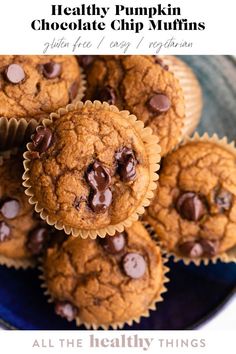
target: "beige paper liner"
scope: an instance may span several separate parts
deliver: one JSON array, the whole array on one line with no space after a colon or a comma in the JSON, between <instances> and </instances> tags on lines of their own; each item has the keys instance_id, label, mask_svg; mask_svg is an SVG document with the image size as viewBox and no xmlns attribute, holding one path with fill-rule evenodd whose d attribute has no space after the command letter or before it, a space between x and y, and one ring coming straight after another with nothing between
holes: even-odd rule
<instances>
[{"instance_id":1,"label":"beige paper liner","mask_svg":"<svg viewBox=\"0 0 236 354\"><path fill-rule=\"evenodd\" d=\"M219 261L226 263L232 262L236 263L236 245L228 250L213 257L209 258L204 257L193 259L195 258L190 258L182 256L168 250L163 243L159 238L156 232L154 227L151 225L150 221L151 217L147 214L145 217L145 221L141 221L149 233L152 237L152 238L156 240L158 245L163 249L163 251L167 258L173 257L174 262L183 261L185 265L189 265L191 262L198 266L202 263L206 266L210 263L216 264L218 260ZM236 148L234 142L228 143L227 137L219 138L217 134L213 134L211 137L205 132L201 137L198 133L194 133L193 137L185 137L184 141L177 147L176 146L175 151L181 146L182 146L189 142L210 142L217 145L236 156Z\"/></svg>"},{"instance_id":2,"label":"beige paper liner","mask_svg":"<svg viewBox=\"0 0 236 354\"><path fill-rule=\"evenodd\" d=\"M3 265L7 267L8 268L22 269L26 269L33 268L36 266L36 261L29 259L13 259L0 255L0 265Z\"/></svg>"},{"instance_id":3,"label":"beige paper liner","mask_svg":"<svg viewBox=\"0 0 236 354\"><path fill-rule=\"evenodd\" d=\"M170 71L174 73L175 77L179 80L181 86L184 94L185 104L185 119L183 131L183 136L190 136L195 130L200 121L203 106L202 91L200 84L196 76L190 67L186 63L179 59L174 56L160 56L160 59L162 59L164 64L168 66Z\"/></svg>"},{"instance_id":4,"label":"beige paper liner","mask_svg":"<svg viewBox=\"0 0 236 354\"><path fill-rule=\"evenodd\" d=\"M79 69L80 67L80 87L77 94L75 98L72 102L72 104L74 104L82 100L85 94L85 93L87 86L86 76L83 68L80 65Z\"/></svg>"},{"instance_id":5,"label":"beige paper liner","mask_svg":"<svg viewBox=\"0 0 236 354\"><path fill-rule=\"evenodd\" d=\"M41 123L43 119L36 120L35 118L30 119L24 118L17 118L11 117L13 118L0 117L0 150L7 150L13 147L22 147L29 141L31 136L34 132L37 126ZM76 97L73 101L73 104L81 100L84 96L86 88L86 84L85 75L81 67L80 69L81 73L80 87L78 93ZM47 116L47 114L44 115Z\"/></svg>"},{"instance_id":6,"label":"beige paper liner","mask_svg":"<svg viewBox=\"0 0 236 354\"><path fill-rule=\"evenodd\" d=\"M3 265L9 268L14 267L12 268L19 269L24 269L31 268L35 267L36 263L34 259L28 259L30 258L22 259L16 259L10 258L5 256L0 253L0 265ZM18 150L19 149L14 148L14 149L6 151L0 153L0 167L4 162L4 161L9 159L11 156L16 154Z\"/></svg>"},{"instance_id":7,"label":"beige paper liner","mask_svg":"<svg viewBox=\"0 0 236 354\"><path fill-rule=\"evenodd\" d=\"M169 260L162 256L162 252L160 249L160 255L162 259L162 270L163 268L162 286L158 293L156 297L152 302L147 310L138 317L136 317L125 322L121 322L113 323L109 325L102 325L92 324L81 321L79 317L75 319L77 327L84 325L88 331L92 329L96 330L100 328L104 330L109 330L107 329L111 328L115 330L118 329L122 329L126 324L131 326L135 323L139 323L143 317L147 319L150 315L150 311L155 311L157 308L157 303L164 301L163 294L168 291L165 285L169 282L169 278L165 275L171 270L165 265ZM47 287L44 275L43 265L43 260L41 257L40 262L40 266L38 267L40 271L39 279L41 280L41 287L44 291L44 294L47 298L49 303L54 303L54 299L52 295L48 290Z\"/></svg>"},{"instance_id":8,"label":"beige paper liner","mask_svg":"<svg viewBox=\"0 0 236 354\"><path fill-rule=\"evenodd\" d=\"M121 232L123 231L125 227L129 227L133 222L138 220L139 215L143 214L145 210L144 208L150 204L150 200L155 196L153 192L156 188L156 182L158 179L157 171L159 170L160 154L161 149L158 143L159 140L157 136L152 135L152 130L148 127L144 128L144 125L142 121L137 120L136 116L132 115L127 111L119 111L117 107L110 105L105 102L95 101L93 103L89 100L84 103L78 101L75 105L71 104L65 108L59 109L59 111L50 115L51 120L44 120L42 125L48 126L56 119L70 111L81 108L83 105L88 106L93 105L98 108L103 108L104 110L118 112L126 119L128 119L131 125L138 133L145 145L150 164L149 170L150 174L150 181L145 196L140 202L135 211L125 220L114 225L110 225L106 227L96 230L86 230L73 228L65 225L55 219L50 217L34 196L33 189L31 186L28 172L30 167L30 153L32 146L32 142L27 145L28 152L27 150L24 155L25 160L24 162L25 172L23 176L24 181L23 185L27 188L25 192L29 199L30 204L34 205L36 212L40 213L41 218L46 221L49 225L54 225L56 229L61 230L63 229L67 235L79 236L83 238L90 237L94 239L98 236L105 237L107 234L113 236L116 231Z\"/></svg>"}]
</instances>

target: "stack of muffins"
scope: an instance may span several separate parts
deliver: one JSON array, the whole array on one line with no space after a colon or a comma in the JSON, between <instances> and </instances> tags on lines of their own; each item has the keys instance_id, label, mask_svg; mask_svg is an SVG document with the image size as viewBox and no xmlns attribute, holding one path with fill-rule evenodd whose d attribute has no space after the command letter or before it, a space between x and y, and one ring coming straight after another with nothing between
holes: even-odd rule
<instances>
[{"instance_id":1,"label":"stack of muffins","mask_svg":"<svg viewBox=\"0 0 236 354\"><path fill-rule=\"evenodd\" d=\"M201 117L202 101L201 88L191 69L176 57L133 56L14 56L0 56L0 132L1 136L0 183L0 264L17 268L38 266L41 273L41 281L49 301L54 302L55 312L69 321L75 320L78 326L83 324L88 328L122 328L126 323L130 325L154 309L166 290L167 274L166 259L170 255L186 264L221 260L225 262L235 261L236 234L236 151L233 144L228 144L226 139L221 140L215 135L211 138L206 135L189 137L195 129Z\"/></svg>"}]
</instances>

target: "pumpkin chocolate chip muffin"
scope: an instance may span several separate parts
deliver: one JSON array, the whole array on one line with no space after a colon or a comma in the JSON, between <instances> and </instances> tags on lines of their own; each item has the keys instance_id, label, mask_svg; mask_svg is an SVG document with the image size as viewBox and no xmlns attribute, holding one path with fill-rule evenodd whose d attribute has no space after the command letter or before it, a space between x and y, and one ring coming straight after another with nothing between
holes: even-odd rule
<instances>
[{"instance_id":1,"label":"pumpkin chocolate chip muffin","mask_svg":"<svg viewBox=\"0 0 236 354\"><path fill-rule=\"evenodd\" d=\"M0 264L4 264L8 266L21 267L25 268L34 264L35 256L39 255L43 250L49 236L49 232L48 225L39 219L35 214L32 206L28 203L28 199L24 192L22 184L23 163L21 154L16 154L3 161L0 166Z\"/></svg>"},{"instance_id":2,"label":"pumpkin chocolate chip muffin","mask_svg":"<svg viewBox=\"0 0 236 354\"><path fill-rule=\"evenodd\" d=\"M133 320L139 321L141 316L148 316L148 309L155 309L155 302L162 300L161 295L165 290L164 284L167 280L165 276L166 271L159 247L152 240L141 223L137 222L125 231L112 237L108 236L102 239L93 240L69 237L60 247L56 246L47 249L42 266L44 283L50 296L54 302L56 313L70 321L75 319L78 325L84 324L89 328L95 328L102 327L107 329L110 325L114 328L121 327L126 323L132 324Z\"/></svg>"},{"instance_id":3,"label":"pumpkin chocolate chip muffin","mask_svg":"<svg viewBox=\"0 0 236 354\"><path fill-rule=\"evenodd\" d=\"M18 56L0 56L0 116L9 119L13 117L17 120L21 118L28 120L34 118L37 120L44 118L50 113L61 107L65 106L76 98L82 84L80 69L75 57L71 56L39 56L22 55Z\"/></svg>"},{"instance_id":4,"label":"pumpkin chocolate chip muffin","mask_svg":"<svg viewBox=\"0 0 236 354\"><path fill-rule=\"evenodd\" d=\"M168 252L172 253L178 257L197 262L202 259L222 259L229 260L232 250L236 245L236 156L235 149L223 140L219 141L216 136L210 139L206 136L201 139L196 135L194 139L186 143L164 158L160 176L159 186L154 199L147 211L145 218L155 230L162 244Z\"/></svg>"},{"instance_id":5,"label":"pumpkin chocolate chip muffin","mask_svg":"<svg viewBox=\"0 0 236 354\"><path fill-rule=\"evenodd\" d=\"M85 237L89 236L94 238L98 235L103 237L107 234L114 235L115 231L122 231L124 226L128 226L144 212L144 206L149 205L149 200L153 195L152 190L156 188L154 181L158 178L155 172L158 168L159 154L160 149L155 136L151 135L151 128L143 128L143 123L137 120L126 111L121 112L115 107L104 103L88 101L84 104L80 102L75 107L69 106L67 110L60 110L58 114L52 115L52 120L45 122L46 126L39 126L28 147L29 151L25 155L26 160L25 164L26 172L24 176L25 181L24 185L29 188L26 193L31 196L30 202L36 205L36 209L49 224L55 224L57 228L66 230L67 235L71 233Z\"/></svg>"},{"instance_id":6,"label":"pumpkin chocolate chip muffin","mask_svg":"<svg viewBox=\"0 0 236 354\"><path fill-rule=\"evenodd\" d=\"M169 55L165 56L158 57L163 63L169 67L169 71L173 72L175 76L178 80L183 90L185 105L185 119L183 131L183 136L190 136L195 130L200 121L202 115L203 101L203 95L202 91L201 86L196 75L190 66L185 63L185 62L174 56Z\"/></svg>"},{"instance_id":7,"label":"pumpkin chocolate chip muffin","mask_svg":"<svg viewBox=\"0 0 236 354\"><path fill-rule=\"evenodd\" d=\"M85 83L75 56L23 56L0 56L0 149L5 150L13 147L24 146L29 140L37 125L52 112L57 109L66 105L71 102L81 98L83 94Z\"/></svg>"},{"instance_id":8,"label":"pumpkin chocolate chip muffin","mask_svg":"<svg viewBox=\"0 0 236 354\"><path fill-rule=\"evenodd\" d=\"M162 156L170 151L179 143L183 136L183 128L185 119L184 98L182 89L177 79L162 62L160 59L154 56L127 56L100 56L87 60L84 57L78 60L85 68L87 74L88 88L86 94L86 98L92 100L98 99L115 105L120 109L126 109L143 121L145 125L151 127L154 133L158 135L162 151L161 152Z\"/></svg>"}]
</instances>

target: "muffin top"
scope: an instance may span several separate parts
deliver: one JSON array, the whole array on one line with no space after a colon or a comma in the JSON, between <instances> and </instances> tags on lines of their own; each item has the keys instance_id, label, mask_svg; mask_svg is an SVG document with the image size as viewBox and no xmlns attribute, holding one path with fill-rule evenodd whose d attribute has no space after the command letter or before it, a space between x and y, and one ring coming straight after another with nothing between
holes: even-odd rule
<instances>
[{"instance_id":1,"label":"muffin top","mask_svg":"<svg viewBox=\"0 0 236 354\"><path fill-rule=\"evenodd\" d=\"M178 80L174 76L162 62L154 56L98 56L86 61L84 57L78 60L85 68L87 74L88 86L86 94L86 98L92 100L97 99L101 101L106 101L111 104L115 104L120 109L126 109L134 114L148 126L152 128L154 133L158 135L162 149L161 154L163 155L172 150L181 139L185 115L183 92Z\"/></svg>"},{"instance_id":2,"label":"muffin top","mask_svg":"<svg viewBox=\"0 0 236 354\"><path fill-rule=\"evenodd\" d=\"M137 122L133 116L129 116L128 112L119 112L117 108L104 103L105 104L87 102L86 104L79 103L74 109L56 117L47 127L39 127L29 147L31 151L27 156L30 160L28 161L26 174L28 179L27 185L31 185L30 192L38 204L38 210L43 209L51 222L78 230L99 230L123 222L136 212L143 213L142 205L147 202L147 193L150 198L150 188L154 188L152 165L154 161L150 162L150 153L148 144L145 140L152 141L156 156L159 147L154 136L151 136L149 130L142 128L142 122Z\"/></svg>"},{"instance_id":3,"label":"muffin top","mask_svg":"<svg viewBox=\"0 0 236 354\"><path fill-rule=\"evenodd\" d=\"M0 166L0 264L3 259L8 263L20 261L25 265L32 260L33 256L39 254L42 250L44 242L48 234L47 226L39 220L38 216L34 214L33 207L28 203L28 199L24 192L24 189L22 185L23 163L21 154L17 154L4 161Z\"/></svg>"},{"instance_id":4,"label":"muffin top","mask_svg":"<svg viewBox=\"0 0 236 354\"><path fill-rule=\"evenodd\" d=\"M70 320L76 319L78 324L82 323L95 328L101 326L109 327L109 325L118 326L136 319L145 314L160 296L163 291L164 271L160 250L151 239L147 232L140 222L136 222L123 233L118 233L112 237L108 236L103 239L91 240L71 237L59 247L55 246L47 250L43 263L44 277L48 291L55 302L56 313Z\"/></svg>"},{"instance_id":5,"label":"muffin top","mask_svg":"<svg viewBox=\"0 0 236 354\"><path fill-rule=\"evenodd\" d=\"M0 117L11 118L40 119L45 117L50 113L61 107L65 106L75 98L81 85L81 76L79 66L74 56L29 56L0 56Z\"/></svg>"},{"instance_id":6,"label":"muffin top","mask_svg":"<svg viewBox=\"0 0 236 354\"><path fill-rule=\"evenodd\" d=\"M228 250L236 245L236 156L234 151L225 145L212 141L202 141L189 142L164 158L160 174L159 187L151 204L147 211L146 217L150 224L154 227L164 246L170 251L178 255L193 258L210 258Z\"/></svg>"}]
</instances>

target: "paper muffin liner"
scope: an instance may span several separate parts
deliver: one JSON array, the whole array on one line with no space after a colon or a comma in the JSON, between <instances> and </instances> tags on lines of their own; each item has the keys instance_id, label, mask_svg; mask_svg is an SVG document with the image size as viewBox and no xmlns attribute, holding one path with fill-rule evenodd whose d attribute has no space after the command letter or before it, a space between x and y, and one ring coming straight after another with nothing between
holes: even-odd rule
<instances>
[{"instance_id":1,"label":"paper muffin liner","mask_svg":"<svg viewBox=\"0 0 236 354\"><path fill-rule=\"evenodd\" d=\"M162 267L163 271L162 278L162 285L158 292L158 293L149 306L146 311L139 316L131 319L127 321L123 322L112 323L108 325L102 325L92 324L82 321L78 316L75 320L77 327L81 326L85 326L87 330L96 330L100 328L104 330L112 329L116 330L121 329L126 325L132 326L133 324L138 323L144 318L148 318L150 316L151 312L157 310L157 304L164 301L163 294L167 292L166 284L170 281L166 274L170 271L166 264L169 260L163 256L160 248L160 254L162 261ZM39 278L41 282L41 288L43 288L44 294L47 298L48 303L54 303L55 301L52 294L49 291L47 287L45 278L44 274L43 263L43 258L40 258L40 264L38 268L40 272Z\"/></svg>"},{"instance_id":2,"label":"paper muffin liner","mask_svg":"<svg viewBox=\"0 0 236 354\"><path fill-rule=\"evenodd\" d=\"M0 265L3 265L7 267L8 268L14 268L18 270L19 269L24 269L34 268L36 265L36 261L29 259L13 259L6 257L2 255L0 255Z\"/></svg>"},{"instance_id":3,"label":"paper muffin liner","mask_svg":"<svg viewBox=\"0 0 236 354\"><path fill-rule=\"evenodd\" d=\"M80 101L84 98L85 92L87 88L87 84L86 77L84 70L81 66L80 69L80 86L77 94L75 98L72 102L72 104L74 104Z\"/></svg>"},{"instance_id":4,"label":"paper muffin liner","mask_svg":"<svg viewBox=\"0 0 236 354\"><path fill-rule=\"evenodd\" d=\"M0 253L0 265L3 265L9 268L14 267L12 268L19 269L24 269L31 268L35 267L36 263L34 259L24 258L26 259L16 259L10 258L5 256ZM16 149L15 147L14 149L6 151L0 153L0 166L13 155L15 155L18 151L17 147Z\"/></svg>"},{"instance_id":5,"label":"paper muffin liner","mask_svg":"<svg viewBox=\"0 0 236 354\"><path fill-rule=\"evenodd\" d=\"M202 94L202 90L199 82L196 76L190 67L186 63L179 59L174 56L160 56L160 59L162 59L164 64L168 66L170 71L172 72L179 81L182 88L184 94L185 104L185 120L183 130L183 136L188 136L192 134L200 122L203 104Z\"/></svg>"},{"instance_id":6,"label":"paper muffin liner","mask_svg":"<svg viewBox=\"0 0 236 354\"><path fill-rule=\"evenodd\" d=\"M56 229L61 230L63 229L67 235L79 236L83 238L89 237L94 239L98 236L103 237L107 235L113 236L116 231L121 232L123 231L125 227L129 227L133 222L138 220L139 216L144 213L146 207L150 204L150 201L154 195L153 191L157 188L156 182L158 179L157 171L159 170L160 154L161 149L158 143L159 141L158 137L152 134L152 130L148 127L144 128L144 125L142 121L137 120L136 116L132 115L127 111L119 111L118 108L105 102L96 101L92 102L87 100L85 103L79 102L69 105L65 108L59 109L59 112L50 114L50 119L42 121L44 126L50 126L54 119L57 119L61 116L75 109L79 109L83 106L93 106L97 108L102 108L107 111L112 111L118 113L128 120L132 127L134 128L141 138L145 145L146 151L150 164L149 168L150 180L146 193L134 212L125 220L114 225L110 225L100 229L87 230L74 228L66 225L49 216L46 211L37 200L34 195L33 188L31 187L29 174L31 149L33 148L32 143L27 144L27 150L24 155L25 160L24 162L25 172L23 176L24 181L23 184L26 188L25 192L29 199L30 204L34 205L36 212L40 213L41 218L46 221L49 225L53 225Z\"/></svg>"},{"instance_id":7,"label":"paper muffin liner","mask_svg":"<svg viewBox=\"0 0 236 354\"><path fill-rule=\"evenodd\" d=\"M19 118L11 117L13 118L0 117L0 150L7 150L13 147L22 147L29 141L31 136L34 132L37 126L44 120L47 115L49 116L50 113L47 113L44 118L38 119L33 118L28 120L27 117L23 118ZM75 103L81 100L84 96L86 88L86 84L85 75L81 68L81 75L80 86L76 98L72 101Z\"/></svg>"},{"instance_id":8,"label":"paper muffin liner","mask_svg":"<svg viewBox=\"0 0 236 354\"><path fill-rule=\"evenodd\" d=\"M168 250L160 239L154 228L151 224L152 216L151 218L147 213L144 221L141 221L153 239L155 239L157 243L163 251L167 258L173 257L174 262L182 261L186 265L193 263L198 266L202 263L206 266L210 263L216 264L218 260L219 261L226 263L232 262L236 263L236 245L228 250L210 258L204 257L196 258L196 259L178 255L174 252ZM212 136L209 136L208 133L204 133L201 137L198 133L194 133L193 137L185 137L184 141L176 147L174 151L175 151L180 147L184 145L189 142L210 142L217 145L236 156L236 148L234 142L229 143L227 137L219 138L217 134L213 134Z\"/></svg>"}]
</instances>

